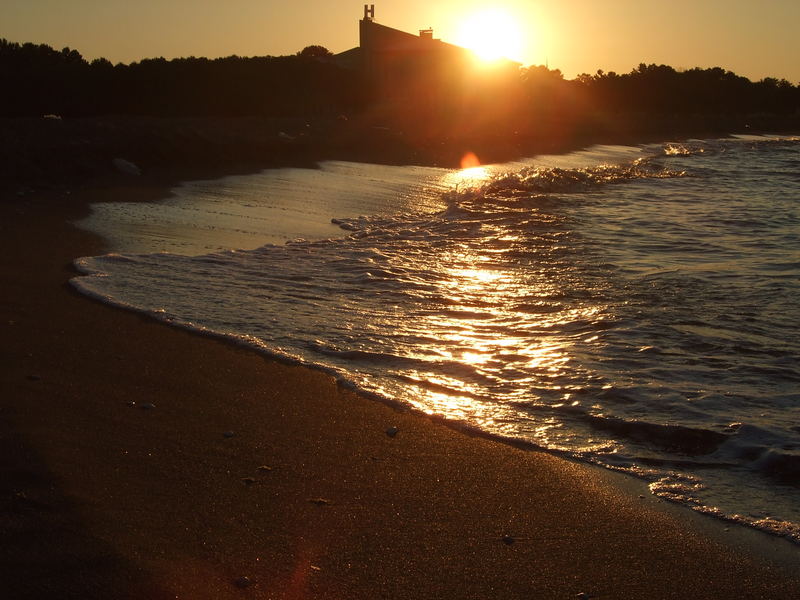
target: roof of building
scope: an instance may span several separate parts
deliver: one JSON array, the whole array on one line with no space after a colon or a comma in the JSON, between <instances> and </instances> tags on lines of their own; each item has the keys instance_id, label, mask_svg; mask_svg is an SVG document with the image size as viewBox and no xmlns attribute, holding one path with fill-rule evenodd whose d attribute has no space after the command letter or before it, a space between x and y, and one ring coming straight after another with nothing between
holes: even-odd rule
<instances>
[{"instance_id":1,"label":"roof of building","mask_svg":"<svg viewBox=\"0 0 800 600\"><path fill-rule=\"evenodd\" d=\"M433 38L433 29L420 30L420 35L416 35L396 29L377 23L370 17L366 17L360 21L360 45L335 55L330 60L341 67L352 69L360 68L363 64L364 51L370 51L374 53L394 53L411 55L432 52L440 52L474 56L474 53L469 49ZM508 59L503 58L498 61L498 66L505 67L520 67L521 63ZM374 44L368 39L366 45L372 47L365 48L365 32L367 37L381 40L380 44Z\"/></svg>"}]
</instances>

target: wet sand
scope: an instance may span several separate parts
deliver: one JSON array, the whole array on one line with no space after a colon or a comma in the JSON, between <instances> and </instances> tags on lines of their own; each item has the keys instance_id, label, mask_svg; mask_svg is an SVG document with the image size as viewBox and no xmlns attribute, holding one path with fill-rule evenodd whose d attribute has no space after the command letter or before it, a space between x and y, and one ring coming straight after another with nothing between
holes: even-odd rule
<instances>
[{"instance_id":1,"label":"wet sand","mask_svg":"<svg viewBox=\"0 0 800 600\"><path fill-rule=\"evenodd\" d=\"M780 540L725 531L725 525L667 505L614 475L540 452L526 451L451 429L435 419L392 408L342 389L326 374L273 361L216 340L200 337L82 297L68 287L72 258L103 252L102 242L68 223L86 211L88 202L104 198L153 199L168 193L161 183L33 194L0 202L2 378L0 410L0 583L4 598L276 598L576 598L775 598L800 597L799 550Z\"/></svg>"}]
</instances>

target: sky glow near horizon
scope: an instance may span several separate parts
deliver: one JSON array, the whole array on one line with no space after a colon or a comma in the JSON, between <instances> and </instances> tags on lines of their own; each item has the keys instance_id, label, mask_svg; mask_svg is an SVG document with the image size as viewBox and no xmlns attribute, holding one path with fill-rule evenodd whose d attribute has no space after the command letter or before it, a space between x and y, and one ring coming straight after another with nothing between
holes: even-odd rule
<instances>
[{"instance_id":1,"label":"sky glow near horizon","mask_svg":"<svg viewBox=\"0 0 800 600\"><path fill-rule=\"evenodd\" d=\"M375 22L413 33L433 27L435 37L448 42L466 44L459 36L467 20L481 9L498 8L510 15L524 36L517 60L526 65L549 64L570 79L581 73L594 73L599 69L627 74L641 62L672 65L676 69L718 66L757 81L765 77L785 78L795 84L800 83L800 37L795 32L800 19L800 3L796 0L701 0L674 0L668 4L635 0L510 0L490 3L473 0L429 2L425 0L368 0L375 5ZM358 21L363 15L363 1L307 0L302 4L263 0L236 0L226 3L215 0L70 0L0 0L0 36L12 42L44 43L59 49L68 45L90 60L99 57L127 63L151 57L287 55L313 44L320 44L337 53L358 45Z\"/></svg>"}]
</instances>

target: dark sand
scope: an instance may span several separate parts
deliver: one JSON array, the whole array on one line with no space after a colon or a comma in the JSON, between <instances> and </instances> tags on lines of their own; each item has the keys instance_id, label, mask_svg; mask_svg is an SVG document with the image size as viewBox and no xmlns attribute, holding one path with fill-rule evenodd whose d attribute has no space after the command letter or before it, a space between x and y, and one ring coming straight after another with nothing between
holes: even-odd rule
<instances>
[{"instance_id":1,"label":"dark sand","mask_svg":"<svg viewBox=\"0 0 800 600\"><path fill-rule=\"evenodd\" d=\"M781 540L726 531L723 524L665 504L604 471L459 432L427 417L397 410L344 390L322 373L279 363L213 339L203 338L82 297L67 287L73 257L102 253L102 241L76 229L68 222L87 210L86 203L103 197L147 199L166 194L168 188L138 182L135 187L30 194L0 202L0 329L2 336L0 423L0 598L92 599L233 598L576 598L581 592L597 598L800 598L798 549ZM393 439L384 432L391 426L400 430Z\"/></svg>"}]
</instances>

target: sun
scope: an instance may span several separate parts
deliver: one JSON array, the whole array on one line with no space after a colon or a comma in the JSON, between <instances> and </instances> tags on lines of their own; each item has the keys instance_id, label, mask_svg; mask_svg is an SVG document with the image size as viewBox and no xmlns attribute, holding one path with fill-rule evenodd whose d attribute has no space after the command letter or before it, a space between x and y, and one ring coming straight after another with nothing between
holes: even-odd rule
<instances>
[{"instance_id":1,"label":"sun","mask_svg":"<svg viewBox=\"0 0 800 600\"><path fill-rule=\"evenodd\" d=\"M523 36L519 25L510 12L500 8L487 8L471 14L464 19L460 26L454 43L472 50L479 58L485 61L492 61L502 58L517 60L521 57L523 44Z\"/></svg>"}]
</instances>

